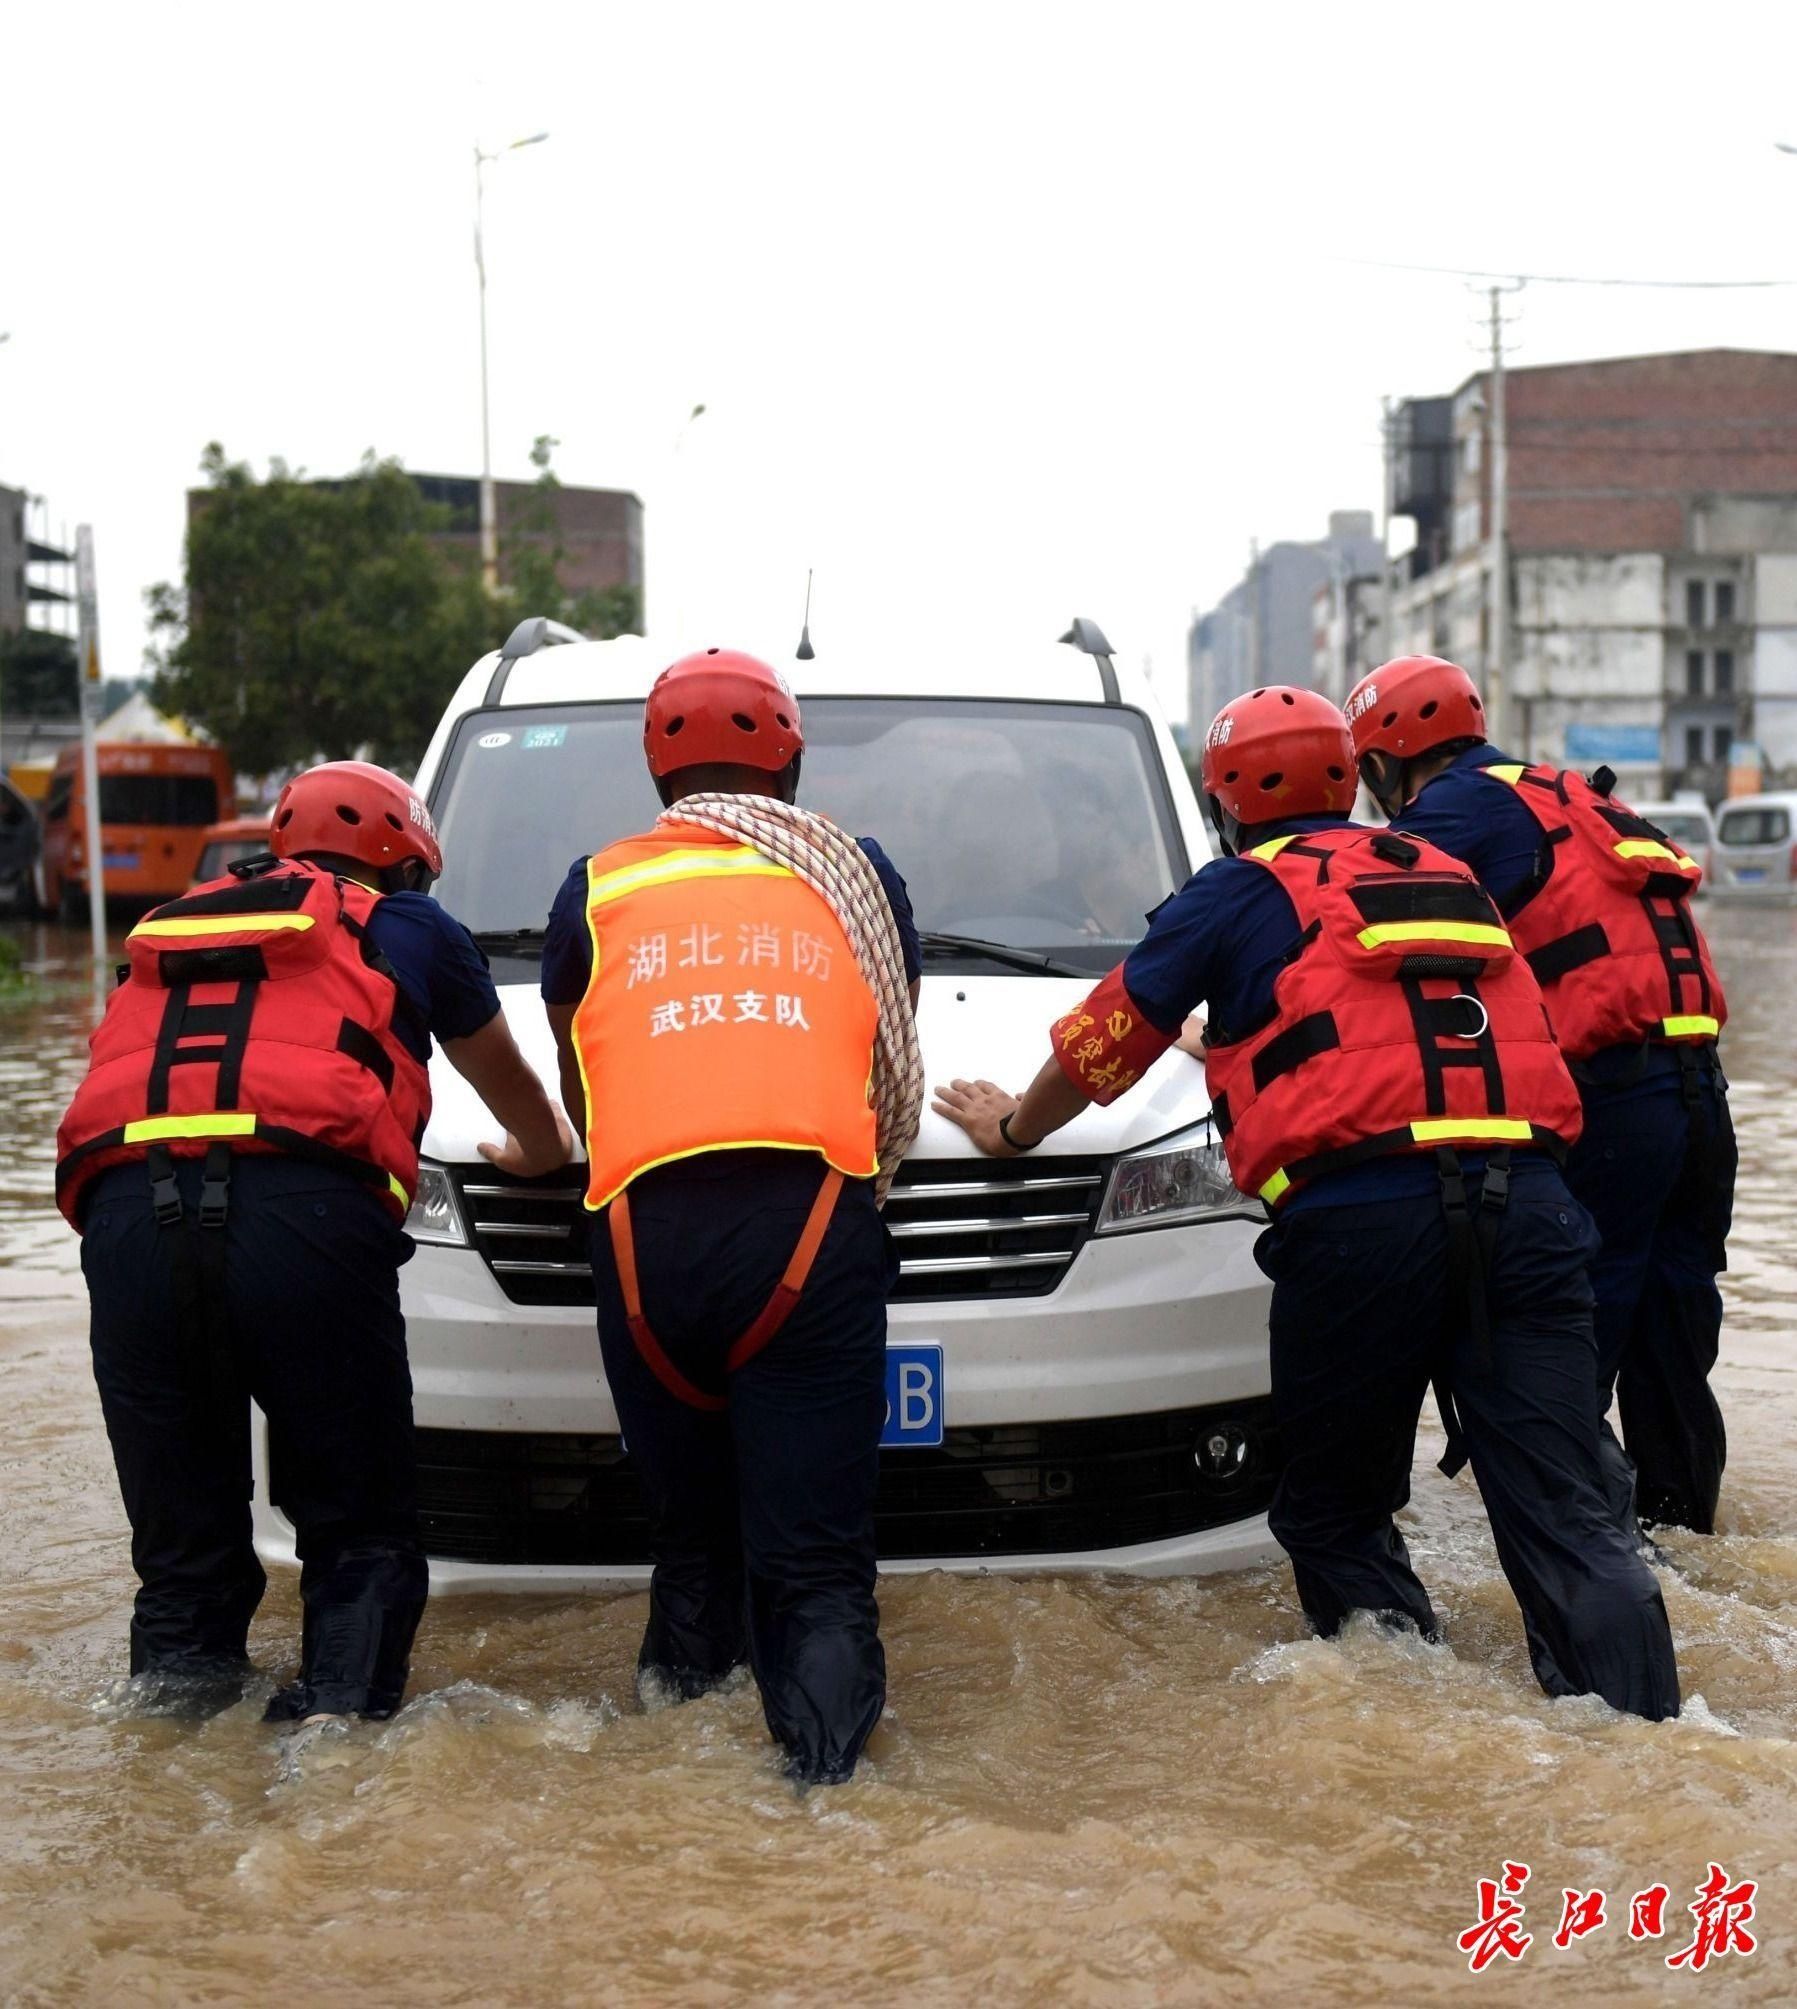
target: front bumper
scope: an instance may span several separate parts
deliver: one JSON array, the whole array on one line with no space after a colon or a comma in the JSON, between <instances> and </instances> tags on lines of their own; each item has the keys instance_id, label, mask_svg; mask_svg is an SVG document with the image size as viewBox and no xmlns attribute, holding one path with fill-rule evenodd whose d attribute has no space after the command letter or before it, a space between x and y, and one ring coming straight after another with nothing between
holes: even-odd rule
<instances>
[{"instance_id":1,"label":"front bumper","mask_svg":"<svg viewBox=\"0 0 1797 2009\"><path fill-rule=\"evenodd\" d=\"M1278 1554L1264 1524L1276 1454L1267 1406L1267 1284L1251 1257L1257 1224L1235 1219L1088 1239L1050 1296L894 1304L890 1339L943 1345L947 1452L887 1451L881 1503L951 1544L947 1553L918 1553L915 1540L883 1537L886 1568L1182 1574L1241 1567ZM402 1275L425 1484L422 1496L436 1591L622 1589L647 1582L647 1555L589 1539L601 1498L628 1516L628 1494L603 1492L617 1463L617 1421L603 1377L591 1309L513 1304L473 1250L422 1245ZM293 1529L270 1502L267 1428L256 1418L256 1544L268 1561L292 1562ZM1244 1443L1240 1470L1206 1474L1197 1442L1221 1435ZM525 1437L539 1439L544 1459L535 1465ZM580 1482L582 1458L595 1490Z\"/></svg>"}]
</instances>

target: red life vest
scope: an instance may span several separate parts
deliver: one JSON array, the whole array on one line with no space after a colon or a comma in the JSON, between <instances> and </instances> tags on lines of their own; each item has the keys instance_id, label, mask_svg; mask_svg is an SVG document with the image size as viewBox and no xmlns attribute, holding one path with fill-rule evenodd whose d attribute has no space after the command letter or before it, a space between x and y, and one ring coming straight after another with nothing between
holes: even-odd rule
<instances>
[{"instance_id":1,"label":"red life vest","mask_svg":"<svg viewBox=\"0 0 1797 2009\"><path fill-rule=\"evenodd\" d=\"M1507 905L1510 931L1540 983L1561 1048L1575 1062L1611 1046L1715 1040L1727 1018L1725 996L1689 905L1703 870L1659 829L1610 797L1603 768L1593 781L1549 767L1497 764L1481 771L1514 792L1541 823L1545 837L1538 874Z\"/></svg>"},{"instance_id":2,"label":"red life vest","mask_svg":"<svg viewBox=\"0 0 1797 2009\"><path fill-rule=\"evenodd\" d=\"M1553 1038L1540 992L1489 899L1465 867L1421 840L1349 826L1269 841L1244 854L1272 872L1295 905L1303 932L1296 955L1275 980L1275 1019L1249 1038L1211 1046L1205 1065L1215 1121L1236 1184L1273 1205L1306 1181L1381 1155L1447 1147L1571 1147L1583 1124L1579 1097Z\"/></svg>"},{"instance_id":3,"label":"red life vest","mask_svg":"<svg viewBox=\"0 0 1797 2009\"><path fill-rule=\"evenodd\" d=\"M418 1148L431 1107L427 1069L394 1033L394 1016L411 1008L365 933L378 893L301 862L248 878L214 879L145 916L128 937L129 964L90 1040L91 1065L58 1129L57 1205L77 1228L81 1192L98 1171L163 1148L174 1157L200 1156L221 1142L233 1152L285 1152L343 1167L379 1190L402 1219L416 1183Z\"/></svg>"}]
</instances>

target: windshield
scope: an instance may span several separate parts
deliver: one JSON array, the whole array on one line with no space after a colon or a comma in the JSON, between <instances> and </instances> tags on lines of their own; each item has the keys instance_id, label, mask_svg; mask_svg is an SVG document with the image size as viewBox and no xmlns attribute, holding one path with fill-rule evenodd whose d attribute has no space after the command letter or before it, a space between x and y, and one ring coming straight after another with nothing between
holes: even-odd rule
<instances>
[{"instance_id":1,"label":"windshield","mask_svg":"<svg viewBox=\"0 0 1797 2009\"><path fill-rule=\"evenodd\" d=\"M218 785L210 776L139 774L114 774L100 777L100 807L102 823L204 828L219 819Z\"/></svg>"},{"instance_id":2,"label":"windshield","mask_svg":"<svg viewBox=\"0 0 1797 2009\"><path fill-rule=\"evenodd\" d=\"M214 840L206 846L195 869L194 877L196 884L223 876L233 864L268 853L269 839L265 836Z\"/></svg>"},{"instance_id":3,"label":"windshield","mask_svg":"<svg viewBox=\"0 0 1797 2009\"><path fill-rule=\"evenodd\" d=\"M1762 805L1749 808L1725 811L1719 822L1718 837L1723 844L1734 846L1772 845L1785 842L1790 837L1790 818L1787 810L1778 805Z\"/></svg>"},{"instance_id":4,"label":"windshield","mask_svg":"<svg viewBox=\"0 0 1797 2009\"><path fill-rule=\"evenodd\" d=\"M1661 811L1650 814L1649 821L1683 845L1706 845L1710 840L1710 831L1707 817L1691 812Z\"/></svg>"},{"instance_id":5,"label":"windshield","mask_svg":"<svg viewBox=\"0 0 1797 2009\"><path fill-rule=\"evenodd\" d=\"M1146 720L1120 707L948 700L930 706L885 699L812 698L803 707L807 742L799 798L854 834L877 838L907 882L920 930L991 940L1101 972L1142 935L1146 914L1183 880L1188 870ZM462 721L432 796L446 860L437 897L477 935L542 928L552 899L574 858L650 826L660 807L643 761L640 705L620 704L487 711Z\"/></svg>"}]
</instances>

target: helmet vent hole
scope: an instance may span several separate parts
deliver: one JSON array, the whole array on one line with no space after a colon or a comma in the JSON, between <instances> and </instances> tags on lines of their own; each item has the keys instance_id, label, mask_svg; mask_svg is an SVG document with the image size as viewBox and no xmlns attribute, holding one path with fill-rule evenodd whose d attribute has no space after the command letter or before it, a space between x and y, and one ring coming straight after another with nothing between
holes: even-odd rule
<instances>
[{"instance_id":1,"label":"helmet vent hole","mask_svg":"<svg viewBox=\"0 0 1797 2009\"><path fill-rule=\"evenodd\" d=\"M336 815L347 824L354 826L359 825L362 819L359 813L348 805L339 803L336 807Z\"/></svg>"},{"instance_id":2,"label":"helmet vent hole","mask_svg":"<svg viewBox=\"0 0 1797 2009\"><path fill-rule=\"evenodd\" d=\"M686 723L684 715L669 720L664 727L664 735L670 738L678 735Z\"/></svg>"},{"instance_id":3,"label":"helmet vent hole","mask_svg":"<svg viewBox=\"0 0 1797 2009\"><path fill-rule=\"evenodd\" d=\"M1438 709L1438 701L1430 700L1421 707L1419 717L1424 720L1430 719Z\"/></svg>"},{"instance_id":4,"label":"helmet vent hole","mask_svg":"<svg viewBox=\"0 0 1797 2009\"><path fill-rule=\"evenodd\" d=\"M275 820L275 827L284 828L292 821L293 811L290 807L280 813Z\"/></svg>"},{"instance_id":5,"label":"helmet vent hole","mask_svg":"<svg viewBox=\"0 0 1797 2009\"><path fill-rule=\"evenodd\" d=\"M1280 692L1281 698L1286 705L1290 706L1295 704L1295 699L1290 692Z\"/></svg>"},{"instance_id":6,"label":"helmet vent hole","mask_svg":"<svg viewBox=\"0 0 1797 2009\"><path fill-rule=\"evenodd\" d=\"M732 714L732 722L741 730L746 733L754 733L757 729L755 721L745 713L737 712Z\"/></svg>"},{"instance_id":7,"label":"helmet vent hole","mask_svg":"<svg viewBox=\"0 0 1797 2009\"><path fill-rule=\"evenodd\" d=\"M1346 778L1345 770L1337 765L1331 764L1327 770L1330 779L1337 782L1343 782Z\"/></svg>"},{"instance_id":8,"label":"helmet vent hole","mask_svg":"<svg viewBox=\"0 0 1797 2009\"><path fill-rule=\"evenodd\" d=\"M1270 792L1277 789L1282 785L1284 777L1282 772L1276 772L1262 777L1259 786L1263 791Z\"/></svg>"},{"instance_id":9,"label":"helmet vent hole","mask_svg":"<svg viewBox=\"0 0 1797 2009\"><path fill-rule=\"evenodd\" d=\"M1474 710L1482 713L1483 708L1481 699L1474 693L1470 695L1470 701Z\"/></svg>"},{"instance_id":10,"label":"helmet vent hole","mask_svg":"<svg viewBox=\"0 0 1797 2009\"><path fill-rule=\"evenodd\" d=\"M783 731L791 731L791 721L784 712L776 712L776 720Z\"/></svg>"},{"instance_id":11,"label":"helmet vent hole","mask_svg":"<svg viewBox=\"0 0 1797 2009\"><path fill-rule=\"evenodd\" d=\"M1398 715L1395 710L1385 714L1382 721L1383 728L1388 729L1396 724Z\"/></svg>"},{"instance_id":12,"label":"helmet vent hole","mask_svg":"<svg viewBox=\"0 0 1797 2009\"><path fill-rule=\"evenodd\" d=\"M720 653L720 649L715 646L707 648L706 653L709 656L715 656Z\"/></svg>"},{"instance_id":13,"label":"helmet vent hole","mask_svg":"<svg viewBox=\"0 0 1797 2009\"><path fill-rule=\"evenodd\" d=\"M1234 784L1239 778L1239 770L1230 770L1225 774L1224 778L1225 784Z\"/></svg>"},{"instance_id":14,"label":"helmet vent hole","mask_svg":"<svg viewBox=\"0 0 1797 2009\"><path fill-rule=\"evenodd\" d=\"M393 829L403 831L404 827L399 818L391 811L384 812L385 819Z\"/></svg>"}]
</instances>

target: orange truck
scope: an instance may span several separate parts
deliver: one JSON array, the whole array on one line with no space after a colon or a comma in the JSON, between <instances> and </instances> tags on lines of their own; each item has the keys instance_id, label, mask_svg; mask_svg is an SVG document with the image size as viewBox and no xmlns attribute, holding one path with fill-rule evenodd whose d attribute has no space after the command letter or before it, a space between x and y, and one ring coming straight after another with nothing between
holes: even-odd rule
<instances>
[{"instance_id":1,"label":"orange truck","mask_svg":"<svg viewBox=\"0 0 1797 2009\"><path fill-rule=\"evenodd\" d=\"M176 896L189 886L210 826L233 813L236 786L228 758L219 748L191 745L102 743L97 750L105 889L109 902L140 906ZM86 807L79 746L70 746L59 755L43 807L40 889L45 908L67 915L85 906L87 894Z\"/></svg>"}]
</instances>

